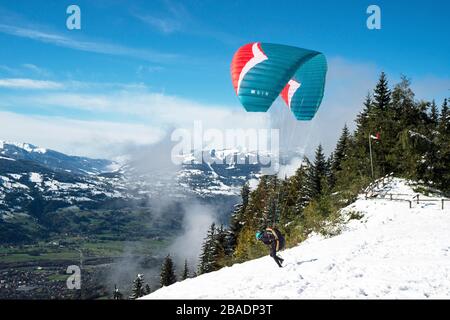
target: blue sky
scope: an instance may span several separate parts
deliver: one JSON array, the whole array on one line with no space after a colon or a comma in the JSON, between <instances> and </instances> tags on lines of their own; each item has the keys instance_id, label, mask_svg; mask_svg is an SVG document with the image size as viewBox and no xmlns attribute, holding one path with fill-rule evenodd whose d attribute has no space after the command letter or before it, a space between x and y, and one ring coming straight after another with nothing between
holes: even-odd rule
<instances>
[{"instance_id":1,"label":"blue sky","mask_svg":"<svg viewBox=\"0 0 450 320\"><path fill-rule=\"evenodd\" d=\"M234 51L244 43L256 41L280 43L318 50L326 54L330 69L324 102L321 108L331 112L319 112L315 130L321 131L317 140L332 141L343 123L350 122L358 110L361 100L374 83L380 71L386 71L393 83L403 74L411 78L419 98L443 100L450 92L450 69L448 59L450 52L448 15L450 3L444 0L424 1L211 1L181 1L165 0L143 1L2 1L0 5L0 133L0 139L23 140L61 149L68 152L95 155L84 140L105 141L104 148L111 143L145 143L154 141L168 127L187 125L194 115L215 118L216 112L232 122L229 111L241 118L237 123L248 123L249 115L244 115L231 85L229 67ZM382 30L369 30L366 26L366 9L372 3L381 7ZM81 30L66 30L66 9L71 3L81 7ZM75 129L65 132L66 140L53 138L63 129L57 126ZM321 128L331 122L337 125L324 133ZM258 126L267 119L258 115L253 125ZM186 116L186 121L178 121L177 116ZM118 129L125 138L113 133ZM82 137L83 141L77 141L76 136Z\"/></svg>"}]
</instances>

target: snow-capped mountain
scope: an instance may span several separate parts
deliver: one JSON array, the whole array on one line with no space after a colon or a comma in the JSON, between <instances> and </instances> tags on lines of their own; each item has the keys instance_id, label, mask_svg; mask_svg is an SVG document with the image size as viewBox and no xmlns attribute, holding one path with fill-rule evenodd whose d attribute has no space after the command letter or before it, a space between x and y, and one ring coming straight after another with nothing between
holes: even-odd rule
<instances>
[{"instance_id":1,"label":"snow-capped mountain","mask_svg":"<svg viewBox=\"0 0 450 320\"><path fill-rule=\"evenodd\" d=\"M34 203L40 202L43 206L52 204L56 207L62 207L75 204L91 206L91 204L99 203L103 202L107 199L118 198L131 198L131 196L126 188L122 177L118 176L102 174L96 175L83 175L70 173L51 169L36 162L25 160L17 160L5 157L0 159L0 212L27 212Z\"/></svg>"},{"instance_id":2,"label":"snow-capped mountain","mask_svg":"<svg viewBox=\"0 0 450 320\"><path fill-rule=\"evenodd\" d=\"M109 171L114 165L113 161L65 155L59 152L34 146L26 143L9 143L1 141L0 146L0 213L29 213L33 211L50 210L76 204L82 207L91 207L110 199L128 199L133 198L126 188L122 175L114 174Z\"/></svg>"},{"instance_id":3,"label":"snow-capped mountain","mask_svg":"<svg viewBox=\"0 0 450 320\"><path fill-rule=\"evenodd\" d=\"M21 212L26 213L34 206L44 207L48 210L75 205L81 208L96 208L109 201L125 201L124 205L129 205L128 201L138 201L164 198L215 197L234 197L238 195L243 184L249 179L256 178L262 167L257 163L250 161L252 154L233 150L211 151L209 155L210 163L195 160L194 154L184 155L179 166L168 165L166 170L159 166L153 167L151 160L139 166L130 159L120 164L109 160L95 159L66 155L62 153L25 143L11 143L0 141L0 212L7 213ZM233 159L233 161L224 161L226 157Z\"/></svg>"},{"instance_id":4,"label":"snow-capped mountain","mask_svg":"<svg viewBox=\"0 0 450 320\"><path fill-rule=\"evenodd\" d=\"M70 156L56 151L35 146L31 144L25 143L8 142L0 140L0 159L4 159L25 160L35 162L45 166L51 170L60 171L77 174L88 174L93 175L105 172L111 171L111 166L115 165L112 161L101 159L91 159L86 157Z\"/></svg>"},{"instance_id":5,"label":"snow-capped mountain","mask_svg":"<svg viewBox=\"0 0 450 320\"><path fill-rule=\"evenodd\" d=\"M256 154L251 152L244 152L233 149L228 150L210 150L204 151L200 154L196 154L192 153L181 156L181 165L171 172L156 170L150 170L147 174L142 176L147 183L156 179L158 185L173 188L171 193L180 194L184 194L187 192L202 197L227 196L238 196L243 184L250 179L257 178L261 170L261 166L256 160ZM172 177L171 182L167 181L167 177ZM159 181L166 178L165 184Z\"/></svg>"},{"instance_id":6,"label":"snow-capped mountain","mask_svg":"<svg viewBox=\"0 0 450 320\"><path fill-rule=\"evenodd\" d=\"M412 202L412 209L408 201L416 194L406 180L394 178L388 185L376 190L376 197L367 199L362 194L358 200L341 211L342 216L345 220L338 235L327 238L315 234L296 247L285 250L280 254L284 259L285 267L280 269L269 256L228 267L162 288L147 296L143 299L220 299L253 298L286 299L311 298L356 298L360 299L375 298L450 298L450 203L446 202L443 210L440 201L434 201L428 196L420 194L420 203ZM395 194L392 200L389 194ZM356 213L359 218L354 219Z\"/></svg>"}]
</instances>

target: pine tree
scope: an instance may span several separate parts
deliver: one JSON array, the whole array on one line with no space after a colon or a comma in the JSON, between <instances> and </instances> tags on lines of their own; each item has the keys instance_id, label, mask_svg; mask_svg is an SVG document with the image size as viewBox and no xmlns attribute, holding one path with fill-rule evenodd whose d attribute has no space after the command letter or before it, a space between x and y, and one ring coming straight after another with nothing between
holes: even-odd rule
<instances>
[{"instance_id":1,"label":"pine tree","mask_svg":"<svg viewBox=\"0 0 450 320\"><path fill-rule=\"evenodd\" d=\"M123 295L117 287L117 286L116 284L114 290L113 295L113 299L116 300L122 300L123 296Z\"/></svg>"},{"instance_id":2,"label":"pine tree","mask_svg":"<svg viewBox=\"0 0 450 320\"><path fill-rule=\"evenodd\" d=\"M441 112L439 118L439 131L445 135L450 131L450 111L448 105L448 100L446 99L445 98L443 104L441 108Z\"/></svg>"},{"instance_id":3,"label":"pine tree","mask_svg":"<svg viewBox=\"0 0 450 320\"><path fill-rule=\"evenodd\" d=\"M136 278L133 282L132 293L129 298L132 299L136 299L145 295L144 282L144 275L142 274L138 274Z\"/></svg>"},{"instance_id":4,"label":"pine tree","mask_svg":"<svg viewBox=\"0 0 450 320\"><path fill-rule=\"evenodd\" d=\"M294 211L298 217L302 217L304 208L307 206L311 199L309 195L308 178L308 172L310 171L310 167L309 160L305 159L301 167L297 169L297 170L293 178L293 182L295 190L295 198Z\"/></svg>"},{"instance_id":5,"label":"pine tree","mask_svg":"<svg viewBox=\"0 0 450 320\"><path fill-rule=\"evenodd\" d=\"M282 225L284 225L288 223L294 219L294 214L293 207L295 203L295 197L292 191L291 184L289 179L286 178L280 182L277 200L277 207L276 212L277 222Z\"/></svg>"},{"instance_id":6,"label":"pine tree","mask_svg":"<svg viewBox=\"0 0 450 320\"><path fill-rule=\"evenodd\" d=\"M167 255L163 264L161 271L160 280L161 287L173 285L177 280L175 275L175 271L173 262L170 256L171 255Z\"/></svg>"},{"instance_id":7,"label":"pine tree","mask_svg":"<svg viewBox=\"0 0 450 320\"><path fill-rule=\"evenodd\" d=\"M371 94L369 92L366 97L364 104L363 110L358 114L356 120L355 119L356 125L356 131L359 132L366 132L367 128L367 124L371 115L373 107L373 102Z\"/></svg>"},{"instance_id":8,"label":"pine tree","mask_svg":"<svg viewBox=\"0 0 450 320\"><path fill-rule=\"evenodd\" d=\"M243 222L247 228L251 228L256 229L264 225L267 221L266 216L268 204L273 190L271 187L273 185L272 176L264 175L260 177L258 185L256 189L250 193L248 204L243 217Z\"/></svg>"},{"instance_id":9,"label":"pine tree","mask_svg":"<svg viewBox=\"0 0 450 320\"><path fill-rule=\"evenodd\" d=\"M212 223L203 242L202 249L199 261L198 274L207 273L213 271L213 267L215 252L215 242L216 230L215 223Z\"/></svg>"},{"instance_id":10,"label":"pine tree","mask_svg":"<svg viewBox=\"0 0 450 320\"><path fill-rule=\"evenodd\" d=\"M183 272L181 278L182 280L186 280L189 276L189 271L187 259L185 259L184 267Z\"/></svg>"},{"instance_id":11,"label":"pine tree","mask_svg":"<svg viewBox=\"0 0 450 320\"><path fill-rule=\"evenodd\" d=\"M340 137L338 141L334 152L333 153L333 160L331 165L331 169L333 173L336 173L342 170L342 164L343 160L347 157L349 153L350 139L350 133L346 124L343 129Z\"/></svg>"},{"instance_id":12,"label":"pine tree","mask_svg":"<svg viewBox=\"0 0 450 320\"><path fill-rule=\"evenodd\" d=\"M321 147L320 143L316 150L315 155L314 163L310 167L308 180L310 197L311 199L315 199L321 196L323 191L324 183L325 180L328 180L328 167L326 159L323 150L322 145Z\"/></svg>"},{"instance_id":13,"label":"pine tree","mask_svg":"<svg viewBox=\"0 0 450 320\"><path fill-rule=\"evenodd\" d=\"M399 120L403 115L401 110L407 102L413 101L413 94L411 97L410 80L403 76L401 82L396 85L392 93L389 90L386 76L383 72L374 91L374 97L375 113L370 126L373 131L368 133L366 140L370 134L380 133L381 139L372 142L372 149L375 177L381 176L394 171L398 164L395 158L391 157L393 148L398 141L397 133Z\"/></svg>"},{"instance_id":14,"label":"pine tree","mask_svg":"<svg viewBox=\"0 0 450 320\"><path fill-rule=\"evenodd\" d=\"M353 171L349 173L353 176L343 184L347 184L361 176L370 176L370 163L368 141L369 134L374 134L380 130L376 120L377 118L377 114L372 97L369 92L364 103L363 111L356 117L356 129L354 133L354 141L350 152L351 154L349 158L346 162L351 163L353 167ZM342 181L336 183L343 185ZM341 176L345 176L343 172Z\"/></svg>"},{"instance_id":15,"label":"pine tree","mask_svg":"<svg viewBox=\"0 0 450 320\"><path fill-rule=\"evenodd\" d=\"M378 112L379 111L383 111L387 110L390 104L391 98L391 94L388 86L388 82L386 76L386 75L383 71L380 76L379 80L374 91L374 105Z\"/></svg>"},{"instance_id":16,"label":"pine tree","mask_svg":"<svg viewBox=\"0 0 450 320\"><path fill-rule=\"evenodd\" d=\"M266 194L267 200L264 207L262 216L260 218L256 223L256 229L262 229L268 226L276 223L277 218L279 218L279 214L277 206L278 198L279 194L279 186L278 179L276 175L272 175L267 177L267 183Z\"/></svg>"},{"instance_id":17,"label":"pine tree","mask_svg":"<svg viewBox=\"0 0 450 320\"><path fill-rule=\"evenodd\" d=\"M234 252L239 234L241 231L244 224L244 215L248 205L249 200L250 188L247 181L243 186L241 191L241 195L242 203L235 205L235 208L231 216L229 228L227 232L226 239L225 251L226 255L231 256Z\"/></svg>"},{"instance_id":18,"label":"pine tree","mask_svg":"<svg viewBox=\"0 0 450 320\"><path fill-rule=\"evenodd\" d=\"M433 100L430 107L430 113L429 117L431 121L431 125L433 129L437 127L438 126L439 118L439 114L437 106L435 102L435 100Z\"/></svg>"},{"instance_id":19,"label":"pine tree","mask_svg":"<svg viewBox=\"0 0 450 320\"><path fill-rule=\"evenodd\" d=\"M248 204L249 199L250 189L248 182L245 182L243 186L241 191L242 205L242 210L246 211L245 210Z\"/></svg>"},{"instance_id":20,"label":"pine tree","mask_svg":"<svg viewBox=\"0 0 450 320\"><path fill-rule=\"evenodd\" d=\"M277 206L277 198L276 194L271 194L264 213L264 219L259 223L258 228L258 229L262 229L270 225L274 225L276 223L277 213L278 213Z\"/></svg>"},{"instance_id":21,"label":"pine tree","mask_svg":"<svg viewBox=\"0 0 450 320\"><path fill-rule=\"evenodd\" d=\"M148 283L147 285L146 283L145 288L145 294L147 295L151 293L151 289Z\"/></svg>"},{"instance_id":22,"label":"pine tree","mask_svg":"<svg viewBox=\"0 0 450 320\"><path fill-rule=\"evenodd\" d=\"M201 274L210 272L218 270L226 264L226 258L227 232L223 226L216 228L215 223L212 223L203 244L198 269L198 273Z\"/></svg>"},{"instance_id":23,"label":"pine tree","mask_svg":"<svg viewBox=\"0 0 450 320\"><path fill-rule=\"evenodd\" d=\"M216 231L216 235L214 239L213 261L213 271L218 270L223 267L225 263L226 251L225 246L226 248L226 237L227 233L222 224Z\"/></svg>"}]
</instances>

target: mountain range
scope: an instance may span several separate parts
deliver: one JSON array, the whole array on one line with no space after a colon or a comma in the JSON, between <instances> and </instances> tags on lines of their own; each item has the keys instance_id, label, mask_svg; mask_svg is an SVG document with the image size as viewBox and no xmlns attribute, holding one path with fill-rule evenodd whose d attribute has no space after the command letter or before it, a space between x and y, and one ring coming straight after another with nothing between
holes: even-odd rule
<instances>
[{"instance_id":1,"label":"mountain range","mask_svg":"<svg viewBox=\"0 0 450 320\"><path fill-rule=\"evenodd\" d=\"M225 215L236 201L242 186L246 181L258 178L262 166L250 161L252 153L235 150L216 150L208 151L213 163L197 161L194 153L184 155L179 166L167 165L164 170L159 166L153 166L150 159L145 162L137 161L132 157L125 157L121 162L68 155L57 151L35 146L31 144L0 141L0 227L2 234L0 241L16 240L19 234L32 234L24 239L33 239L35 235L43 233L42 229L60 232L68 228L55 227L56 216L62 215L72 222L64 222L76 229L77 221L72 221L75 211L78 215L109 210L113 215L124 210L147 209L162 201L175 203L195 200L213 203L222 207ZM248 161L244 164L236 164L238 158ZM224 158L235 160L225 163Z\"/></svg>"}]
</instances>

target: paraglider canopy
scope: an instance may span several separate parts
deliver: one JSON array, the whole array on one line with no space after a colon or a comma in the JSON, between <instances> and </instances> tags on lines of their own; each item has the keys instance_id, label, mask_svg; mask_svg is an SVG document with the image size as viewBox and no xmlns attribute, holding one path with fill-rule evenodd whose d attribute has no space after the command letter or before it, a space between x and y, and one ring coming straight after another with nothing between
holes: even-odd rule
<instances>
[{"instance_id":1,"label":"paraglider canopy","mask_svg":"<svg viewBox=\"0 0 450 320\"><path fill-rule=\"evenodd\" d=\"M327 68L326 57L321 53L316 51L278 44L254 42L240 47L234 55L231 65L231 73L233 86L235 91L246 111L253 112L266 112L280 94L291 111L298 120L311 120L317 111L323 98Z\"/></svg>"}]
</instances>

